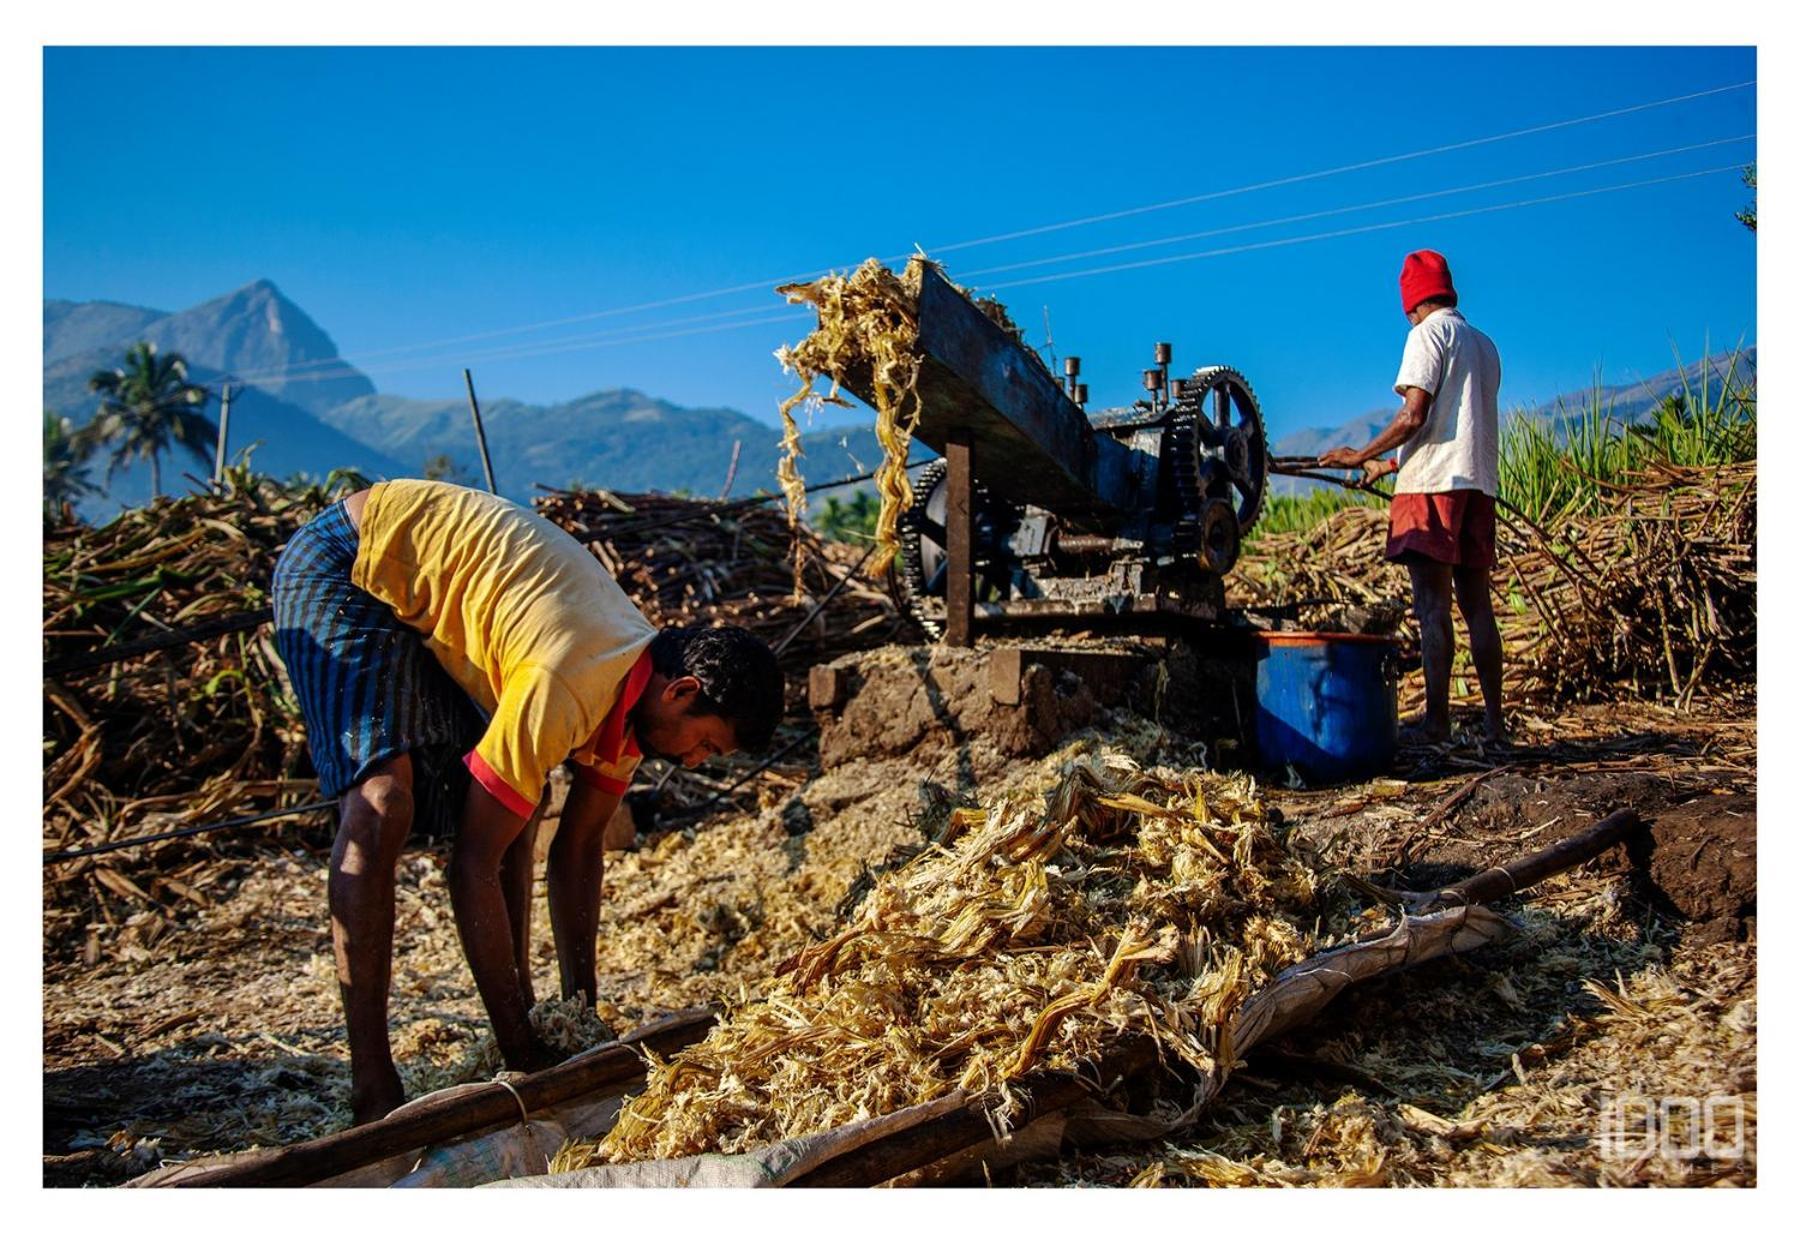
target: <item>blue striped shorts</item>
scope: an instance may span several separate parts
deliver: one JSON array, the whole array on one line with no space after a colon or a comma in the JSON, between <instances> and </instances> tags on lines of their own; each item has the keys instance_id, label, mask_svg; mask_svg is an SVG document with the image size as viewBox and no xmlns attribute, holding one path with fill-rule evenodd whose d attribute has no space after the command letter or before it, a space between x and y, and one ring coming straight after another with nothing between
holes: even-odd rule
<instances>
[{"instance_id":1,"label":"blue striped shorts","mask_svg":"<svg viewBox=\"0 0 1800 1234\"><path fill-rule=\"evenodd\" d=\"M276 647L297 695L322 796L335 798L371 773L382 761L411 752L414 775L415 828L431 835L451 835L470 781L462 760L485 730L485 718L467 694L448 676L417 632L400 623L388 606L349 581L358 546L357 533L340 501L316 517L295 534L279 557L272 584Z\"/></svg>"}]
</instances>

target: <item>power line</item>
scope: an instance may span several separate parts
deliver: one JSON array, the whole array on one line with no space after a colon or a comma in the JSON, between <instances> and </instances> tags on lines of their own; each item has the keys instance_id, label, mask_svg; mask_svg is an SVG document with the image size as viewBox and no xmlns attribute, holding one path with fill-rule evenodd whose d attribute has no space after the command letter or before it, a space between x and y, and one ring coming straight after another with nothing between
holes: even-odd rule
<instances>
[{"instance_id":1,"label":"power line","mask_svg":"<svg viewBox=\"0 0 1800 1234\"><path fill-rule=\"evenodd\" d=\"M984 290L993 291L1081 277L1254 251L1441 221L1665 183L1739 169L1735 164L1700 171L1488 206L1300 236L990 284ZM1747 139L1739 137L1556 170L1323 211L1098 249L973 271L964 275L1019 269L1306 220L1517 183ZM688 329L657 332L657 326L634 327L585 339L545 341L495 349L467 359L509 360L723 332L791 320L788 307L700 315L693 320L710 321L751 312L763 315ZM406 371L439 362L440 356L371 367L368 372L380 373ZM342 374L301 375L287 379L292 382L335 379Z\"/></svg>"},{"instance_id":2,"label":"power line","mask_svg":"<svg viewBox=\"0 0 1800 1234\"><path fill-rule=\"evenodd\" d=\"M601 317L666 306L688 300L751 290L765 289L772 285L767 281L689 296L564 319L400 346L361 353L365 357L407 353L449 346L460 343L576 323ZM288 366L232 374L234 380L252 382L259 378L276 379L312 368L343 367L351 371L383 371L383 366L353 366L343 356L299 362ZM602 333L606 335L659 328L682 323L714 320L767 310L766 303L751 307L645 324ZM818 277L830 271L819 271L809 275L792 276L797 280ZM565 340L545 340L552 343ZM301 380L299 376L288 380Z\"/></svg>"},{"instance_id":3,"label":"power line","mask_svg":"<svg viewBox=\"0 0 1800 1234\"><path fill-rule=\"evenodd\" d=\"M1566 128L1754 86L1754 79L1747 81L1579 117L1334 167L1166 201L935 247L934 253L943 253L986 244L997 243L1219 199L1231 196L1384 166Z\"/></svg>"},{"instance_id":4,"label":"power line","mask_svg":"<svg viewBox=\"0 0 1800 1234\"><path fill-rule=\"evenodd\" d=\"M600 340L555 340L517 345L459 358L466 361L528 358L566 351L584 350L708 334L792 320L792 309L788 305L777 308L758 306L753 311L767 315L734 322L659 333L633 333L626 337L607 336ZM442 363L445 357L425 357L419 359L374 366L358 372L379 374L412 370ZM286 379L291 383L339 379L343 373L305 374ZM233 375L234 382L248 380L240 375ZM654 329L654 327L638 327L638 331Z\"/></svg>"},{"instance_id":5,"label":"power line","mask_svg":"<svg viewBox=\"0 0 1800 1234\"><path fill-rule=\"evenodd\" d=\"M1493 205L1300 236L1053 274L989 285L990 291L1144 268L1343 237L1454 219L1680 181L1727 171L1737 172L1742 168L1734 164L1670 176Z\"/></svg>"},{"instance_id":6,"label":"power line","mask_svg":"<svg viewBox=\"0 0 1800 1234\"><path fill-rule=\"evenodd\" d=\"M959 278L968 278L1129 251L1347 214L1447 196L1483 190L1636 162L1751 140L1756 136L1752 133L1639 154L1428 192L1413 194L1371 202L1159 238L958 272Z\"/></svg>"},{"instance_id":7,"label":"power line","mask_svg":"<svg viewBox=\"0 0 1800 1234\"><path fill-rule=\"evenodd\" d=\"M563 351L662 340L700 334L716 333L752 325L793 320L793 307L786 305L775 307L760 304L751 309L734 311L727 314L705 315L695 319L701 321L723 317L746 317L743 321L700 328L652 333L642 333L656 327L637 327L633 331L605 332L595 336L584 336L519 345L469 357L473 359L511 359L553 354ZM747 317L750 313L762 314L754 318Z\"/></svg>"},{"instance_id":8,"label":"power line","mask_svg":"<svg viewBox=\"0 0 1800 1234\"><path fill-rule=\"evenodd\" d=\"M1342 215L1578 173L1751 140L1756 134L1746 134L1449 188L1264 220L963 271L959 276L966 278L1036 267ZM687 336L786 320L786 311L760 305L617 329L571 338L517 344L462 356L465 361L528 358L596 347ZM369 367L366 372L380 373L406 371L437 362L436 357ZM689 323L711 323L754 315L754 319L704 330L665 331L665 327ZM336 379L340 373L292 376L290 382ZM234 374L237 380L251 380L255 374Z\"/></svg>"},{"instance_id":9,"label":"power line","mask_svg":"<svg viewBox=\"0 0 1800 1234\"><path fill-rule=\"evenodd\" d=\"M1739 168L1734 165L1524 200L1257 243L990 284L984 290L993 291L1097 274L1109 273L1367 233L1673 182ZM1393 199L1256 223L1066 255L969 273L987 273L1070 260L1220 234L1282 224L1539 179L1747 139L1733 138L1657 152ZM595 342L578 341L532 344L491 354L488 359L515 359L660 339L710 333L788 320L787 310L776 310L768 315L723 325Z\"/></svg>"},{"instance_id":10,"label":"power line","mask_svg":"<svg viewBox=\"0 0 1800 1234\"><path fill-rule=\"evenodd\" d=\"M1456 142L1169 200L937 246L930 251L940 254L1099 223L1404 162L1591 123L1753 87L1757 79L1740 82ZM768 288L778 283L809 280L830 272L829 268L808 273L770 278L536 322L386 348L361 354L368 358L409 353L463 343L554 328ZM281 369L237 376L241 380L253 380L258 376L273 377L319 365L348 364L344 359L305 361ZM885 263L904 259L909 253L880 258Z\"/></svg>"},{"instance_id":11,"label":"power line","mask_svg":"<svg viewBox=\"0 0 1800 1234\"><path fill-rule=\"evenodd\" d=\"M1701 171L1524 200L1300 236L990 284L983 289L993 291L1048 282L1261 250L1429 223L1677 181L1739 168L1735 164ZM1349 213L1579 172L1750 139L1747 135L1493 181L1303 214L1062 255L967 272L962 277L1025 268ZM635 327L582 339L526 343L478 354L467 359L509 360L715 333L791 320L789 308L759 308L696 316L697 322L754 312L762 315L682 330L656 332L656 326ZM371 367L369 373L403 372L439 362L436 357ZM290 381L326 380L340 375L297 376Z\"/></svg>"}]
</instances>

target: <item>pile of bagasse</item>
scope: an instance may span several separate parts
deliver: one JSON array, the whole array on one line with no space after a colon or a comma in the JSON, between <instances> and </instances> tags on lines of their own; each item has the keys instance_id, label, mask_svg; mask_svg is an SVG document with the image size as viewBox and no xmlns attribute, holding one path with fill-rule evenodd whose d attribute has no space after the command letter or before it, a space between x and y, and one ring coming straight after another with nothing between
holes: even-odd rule
<instances>
[{"instance_id":1,"label":"pile of bagasse","mask_svg":"<svg viewBox=\"0 0 1800 1234\"><path fill-rule=\"evenodd\" d=\"M1036 1070L1074 1071L1131 1034L1153 1037L1168 1057L1207 1075L1232 1063L1222 1030L1237 1007L1285 966L1380 920L1305 845L1290 843L1272 823L1249 777L1139 765L1121 753L1088 745L1043 762L1031 778L985 808L954 808L934 841L909 862L880 876L842 930L793 954L757 999L728 1007L708 1039L653 1068L646 1093L630 1100L606 1140L565 1150L559 1167L745 1150L887 1113L958 1090L995 1097L990 1116L1003 1128L1020 1113L1010 1085Z\"/></svg>"}]
</instances>

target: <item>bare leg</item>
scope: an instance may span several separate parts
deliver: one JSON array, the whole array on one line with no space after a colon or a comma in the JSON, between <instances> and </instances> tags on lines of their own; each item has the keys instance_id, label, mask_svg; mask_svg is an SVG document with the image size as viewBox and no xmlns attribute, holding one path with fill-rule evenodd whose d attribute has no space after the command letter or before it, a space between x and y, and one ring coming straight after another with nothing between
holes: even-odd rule
<instances>
[{"instance_id":1,"label":"bare leg","mask_svg":"<svg viewBox=\"0 0 1800 1234\"><path fill-rule=\"evenodd\" d=\"M1443 741L1450 735L1449 699L1449 681L1454 645L1451 609L1452 595L1452 568L1442 562L1408 563L1414 598L1414 613L1419 625L1426 694L1425 712L1417 726L1418 735L1429 741Z\"/></svg>"},{"instance_id":2,"label":"bare leg","mask_svg":"<svg viewBox=\"0 0 1800 1234\"><path fill-rule=\"evenodd\" d=\"M1507 737L1502 691L1502 645L1492 605L1490 570L1486 568L1456 567L1453 573L1456 600L1468 628L1471 653L1483 694L1486 734L1490 740L1505 742Z\"/></svg>"},{"instance_id":3,"label":"bare leg","mask_svg":"<svg viewBox=\"0 0 1800 1234\"><path fill-rule=\"evenodd\" d=\"M603 839L606 819L592 817L566 807L551 845L547 877L550 912L558 957L561 991L564 998L584 997L591 1008L597 999L596 943L603 868Z\"/></svg>"},{"instance_id":4,"label":"bare leg","mask_svg":"<svg viewBox=\"0 0 1800 1234\"><path fill-rule=\"evenodd\" d=\"M352 1070L352 1114L358 1124L380 1119L403 1102L403 1088L391 1055L388 1033L387 1006L391 979L395 910L395 867L413 819L412 768L410 756L404 754L385 763L344 795L329 871L328 888L335 962L346 1018Z\"/></svg>"},{"instance_id":5,"label":"bare leg","mask_svg":"<svg viewBox=\"0 0 1800 1234\"><path fill-rule=\"evenodd\" d=\"M537 821L535 814L502 856L500 878L513 938L516 964L524 1005L528 1011L536 1002L531 980L530 927L530 904L533 881L533 859Z\"/></svg>"},{"instance_id":6,"label":"bare leg","mask_svg":"<svg viewBox=\"0 0 1800 1234\"><path fill-rule=\"evenodd\" d=\"M601 842L604 852L626 851L637 843L637 832L630 808L622 802L609 818L603 830Z\"/></svg>"}]
</instances>

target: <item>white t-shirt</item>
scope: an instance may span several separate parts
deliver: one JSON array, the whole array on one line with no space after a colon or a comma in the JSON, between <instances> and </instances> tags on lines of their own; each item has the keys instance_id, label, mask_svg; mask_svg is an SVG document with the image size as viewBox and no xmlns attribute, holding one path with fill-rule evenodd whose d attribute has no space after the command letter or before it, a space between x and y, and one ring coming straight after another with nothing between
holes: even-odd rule
<instances>
[{"instance_id":1,"label":"white t-shirt","mask_svg":"<svg viewBox=\"0 0 1800 1234\"><path fill-rule=\"evenodd\" d=\"M1403 395L1407 387L1419 387L1433 396L1424 426L1398 452L1397 493L1439 493L1473 488L1489 495L1497 495L1499 428L1498 399L1501 371L1498 352L1490 338L1471 325L1454 307L1437 309L1409 332L1394 390Z\"/></svg>"}]
</instances>

